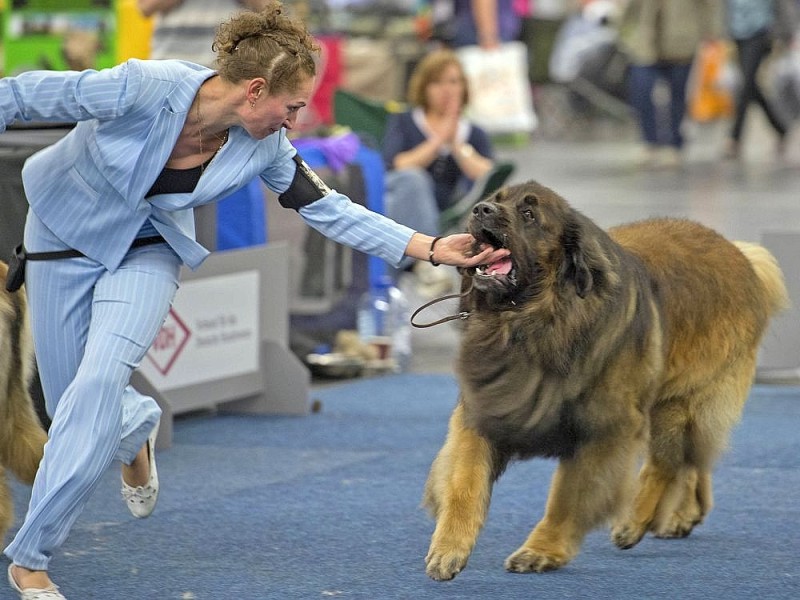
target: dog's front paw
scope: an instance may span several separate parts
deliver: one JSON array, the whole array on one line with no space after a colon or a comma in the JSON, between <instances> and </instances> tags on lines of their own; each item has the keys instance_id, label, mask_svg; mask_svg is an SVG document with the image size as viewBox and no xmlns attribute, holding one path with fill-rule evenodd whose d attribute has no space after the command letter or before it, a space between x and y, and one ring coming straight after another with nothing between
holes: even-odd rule
<instances>
[{"instance_id":1,"label":"dog's front paw","mask_svg":"<svg viewBox=\"0 0 800 600\"><path fill-rule=\"evenodd\" d=\"M426 574L433 579L439 581L444 581L451 580L465 568L469 557L469 551L453 548L446 549L432 544L430 549L426 557Z\"/></svg>"},{"instance_id":2,"label":"dog's front paw","mask_svg":"<svg viewBox=\"0 0 800 600\"><path fill-rule=\"evenodd\" d=\"M637 526L631 523L627 523L615 527L612 531L612 540L615 545L621 549L630 549L641 541L645 533L645 528Z\"/></svg>"},{"instance_id":3,"label":"dog's front paw","mask_svg":"<svg viewBox=\"0 0 800 600\"><path fill-rule=\"evenodd\" d=\"M540 573L558 569L564 566L570 560L564 556L552 555L530 549L530 548L523 546L506 559L504 565L505 569L510 572L521 573L528 573L533 572Z\"/></svg>"}]
</instances>

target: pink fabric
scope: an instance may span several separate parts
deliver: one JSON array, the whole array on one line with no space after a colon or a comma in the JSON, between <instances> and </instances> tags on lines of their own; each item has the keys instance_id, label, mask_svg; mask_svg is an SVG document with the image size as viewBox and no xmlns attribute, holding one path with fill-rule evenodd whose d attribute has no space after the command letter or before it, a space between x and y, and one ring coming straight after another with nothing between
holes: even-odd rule
<instances>
[{"instance_id":1,"label":"pink fabric","mask_svg":"<svg viewBox=\"0 0 800 600\"><path fill-rule=\"evenodd\" d=\"M535 0L514 0L512 4L515 13L522 17L528 17L532 15L532 10Z\"/></svg>"},{"instance_id":2,"label":"pink fabric","mask_svg":"<svg viewBox=\"0 0 800 600\"><path fill-rule=\"evenodd\" d=\"M335 90L341 83L341 49L342 39L338 36L320 36L316 38L321 47L321 63L317 77L317 88L311 100L310 107L317 117L320 124L329 125L334 123L333 112L333 94Z\"/></svg>"}]
</instances>

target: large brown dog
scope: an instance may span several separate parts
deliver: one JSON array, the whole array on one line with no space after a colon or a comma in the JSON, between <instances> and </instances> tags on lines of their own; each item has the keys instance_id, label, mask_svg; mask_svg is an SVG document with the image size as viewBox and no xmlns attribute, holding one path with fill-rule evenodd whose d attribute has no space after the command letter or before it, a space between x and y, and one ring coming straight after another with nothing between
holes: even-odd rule
<instances>
[{"instance_id":1,"label":"large brown dog","mask_svg":"<svg viewBox=\"0 0 800 600\"><path fill-rule=\"evenodd\" d=\"M7 482L5 468L9 469L23 482L31 484L36 474L47 436L36 414L29 391L29 387L34 371L34 359L27 314L27 304L23 289L14 293L5 292L5 282L8 270L6 263L0 262L0 541L4 539L5 534L13 521L13 504Z\"/></svg>"},{"instance_id":2,"label":"large brown dog","mask_svg":"<svg viewBox=\"0 0 800 600\"><path fill-rule=\"evenodd\" d=\"M657 219L620 226L606 233L550 189L533 182L504 189L474 207L468 228L478 241L511 249L511 258L464 273L464 311L468 311L457 364L461 398L450 419L448 437L431 468L423 500L437 521L426 561L428 575L437 580L450 580L465 567L487 514L493 485L511 460L538 456L558 458L544 515L522 546L505 560L507 571L540 572L564 567L577 553L587 532L612 521L612 540L620 549L635 546L648 531L663 538L686 537L712 508L711 471L740 415L754 378L758 345L770 317L789 302L781 271L767 250L754 244L730 242L708 228L687 220Z\"/></svg>"}]
</instances>

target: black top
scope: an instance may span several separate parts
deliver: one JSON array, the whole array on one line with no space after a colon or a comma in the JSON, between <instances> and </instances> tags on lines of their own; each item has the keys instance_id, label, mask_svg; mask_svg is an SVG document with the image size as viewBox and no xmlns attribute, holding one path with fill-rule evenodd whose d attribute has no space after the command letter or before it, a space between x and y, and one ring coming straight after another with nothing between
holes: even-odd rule
<instances>
[{"instance_id":1,"label":"black top","mask_svg":"<svg viewBox=\"0 0 800 600\"><path fill-rule=\"evenodd\" d=\"M145 198L160 194L171 193L189 193L193 192L203 171L212 159L210 159L199 166L187 169L175 169L165 167L161 172L145 196Z\"/></svg>"}]
</instances>

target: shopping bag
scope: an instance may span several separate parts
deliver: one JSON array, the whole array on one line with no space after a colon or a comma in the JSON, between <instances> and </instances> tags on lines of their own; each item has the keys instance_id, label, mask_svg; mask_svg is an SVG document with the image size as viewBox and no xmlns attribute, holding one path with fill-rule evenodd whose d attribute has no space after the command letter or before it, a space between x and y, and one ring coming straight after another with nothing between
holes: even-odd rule
<instances>
[{"instance_id":1,"label":"shopping bag","mask_svg":"<svg viewBox=\"0 0 800 600\"><path fill-rule=\"evenodd\" d=\"M694 121L705 122L732 116L734 109L736 88L739 84L739 74L731 59L733 51L730 45L721 41L703 43L699 49L692 68L688 97L688 107L689 115Z\"/></svg>"},{"instance_id":2,"label":"shopping bag","mask_svg":"<svg viewBox=\"0 0 800 600\"><path fill-rule=\"evenodd\" d=\"M470 104L467 108L467 115L470 120L490 134L498 134L522 132L532 132L538 126L538 120L534 110L528 74L527 47L521 42L515 41L501 44L498 48L486 50L478 46L465 46L457 50L469 83Z\"/></svg>"},{"instance_id":3,"label":"shopping bag","mask_svg":"<svg viewBox=\"0 0 800 600\"><path fill-rule=\"evenodd\" d=\"M771 56L762 66L759 75L763 76L766 94L773 107L779 114L785 123L792 123L800 119L800 48L794 45L774 50Z\"/></svg>"}]
</instances>

